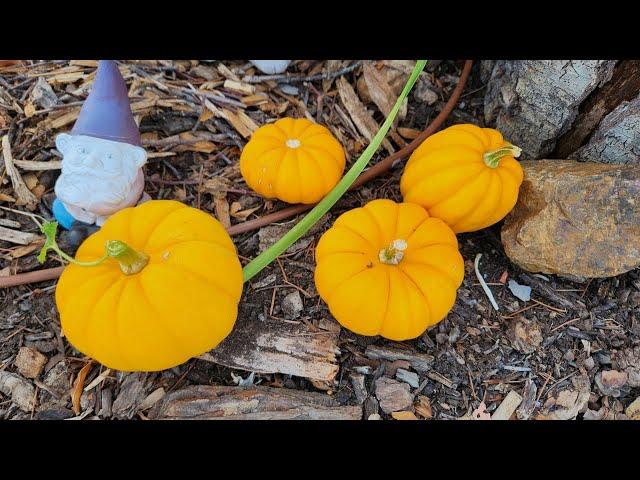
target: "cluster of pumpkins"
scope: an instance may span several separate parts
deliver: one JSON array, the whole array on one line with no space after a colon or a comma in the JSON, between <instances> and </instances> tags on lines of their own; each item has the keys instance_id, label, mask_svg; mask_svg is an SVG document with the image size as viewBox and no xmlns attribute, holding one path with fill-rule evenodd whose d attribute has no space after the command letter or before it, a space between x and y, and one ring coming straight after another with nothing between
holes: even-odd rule
<instances>
[{"instance_id":1,"label":"cluster of pumpkins","mask_svg":"<svg viewBox=\"0 0 640 480\"><path fill-rule=\"evenodd\" d=\"M401 177L400 187L404 203L380 198L342 214L320 239L315 252L315 285L338 323L360 335L380 335L393 340L413 339L444 318L453 305L465 272L455 233L479 230L500 221L515 205L524 171L516 160L520 150L504 140L498 131L467 124L455 125L429 137L412 154ZM154 200L118 212L80 246L75 259L87 262L104 255L105 244L117 238L124 247L110 260L90 268L71 264L64 270L56 289L56 301L64 334L74 347L110 368L131 371L154 371L176 366L217 346L233 330L243 286L242 268L233 243L221 223L207 213L172 200ZM342 176L346 163L344 149L327 128L304 119L283 118L256 131L241 153L240 171L248 186L265 198L275 198L291 203L316 203L332 190Z\"/></svg>"}]
</instances>

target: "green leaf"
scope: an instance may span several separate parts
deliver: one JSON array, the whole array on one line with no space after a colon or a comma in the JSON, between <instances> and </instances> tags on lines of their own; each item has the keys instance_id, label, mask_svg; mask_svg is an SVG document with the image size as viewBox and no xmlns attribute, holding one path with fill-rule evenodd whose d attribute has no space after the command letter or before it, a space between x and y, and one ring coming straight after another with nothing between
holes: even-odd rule
<instances>
[{"instance_id":1,"label":"green leaf","mask_svg":"<svg viewBox=\"0 0 640 480\"><path fill-rule=\"evenodd\" d=\"M41 228L42 233L46 236L45 242L37 258L40 264L44 263L46 259L47 252L51 249L57 250L56 233L57 235L58 221L48 221L43 224Z\"/></svg>"}]
</instances>

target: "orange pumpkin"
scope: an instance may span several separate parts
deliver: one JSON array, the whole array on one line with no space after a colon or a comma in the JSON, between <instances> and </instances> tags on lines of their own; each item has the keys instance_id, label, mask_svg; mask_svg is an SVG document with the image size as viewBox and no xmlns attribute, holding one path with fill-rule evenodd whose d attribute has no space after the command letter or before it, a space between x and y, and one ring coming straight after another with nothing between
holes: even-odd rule
<instances>
[{"instance_id":1,"label":"orange pumpkin","mask_svg":"<svg viewBox=\"0 0 640 480\"><path fill-rule=\"evenodd\" d=\"M397 203L387 199L378 199L342 214L330 229L325 232L318 243L315 254L316 258L315 282L319 295L327 304L332 314L341 325L361 335L380 335L393 340L413 339L445 317L454 304L457 290L463 279L464 269L455 234L442 220L431 217L419 204Z\"/></svg>"},{"instance_id":2,"label":"orange pumpkin","mask_svg":"<svg viewBox=\"0 0 640 480\"><path fill-rule=\"evenodd\" d=\"M461 124L452 126L429 137L413 152L401 177L400 188L404 201L419 204L428 210L429 214L445 221L456 233L475 231L492 225L504 218L515 205L523 178L523 170L516 158L520 153L520 149L506 141L498 131L469 124Z\"/></svg>"},{"instance_id":3,"label":"orange pumpkin","mask_svg":"<svg viewBox=\"0 0 640 480\"><path fill-rule=\"evenodd\" d=\"M345 166L345 155L341 145L326 127L314 123L306 119L283 118L271 124L264 125L254 132L250 140L242 151L240 159L240 171L248 186L265 198L276 198L289 203L317 203L335 186L342 176Z\"/></svg>"}]
</instances>

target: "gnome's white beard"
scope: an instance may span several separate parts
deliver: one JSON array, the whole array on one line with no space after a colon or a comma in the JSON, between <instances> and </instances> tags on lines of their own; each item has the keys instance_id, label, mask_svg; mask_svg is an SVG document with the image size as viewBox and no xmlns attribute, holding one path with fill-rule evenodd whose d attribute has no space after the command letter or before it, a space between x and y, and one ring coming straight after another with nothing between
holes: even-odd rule
<instances>
[{"instance_id":1,"label":"gnome's white beard","mask_svg":"<svg viewBox=\"0 0 640 480\"><path fill-rule=\"evenodd\" d=\"M102 159L104 154L103 168L91 165L91 161L76 150L69 151L64 155L62 172L55 185L55 192L69 213L78 220L87 223L101 225L111 215L122 209L135 205L141 197L144 187L144 177L142 169L137 166L138 162L128 157L128 147L140 149L127 144L89 137L78 137L74 143ZM104 165L108 165L111 171L106 171ZM106 161L106 155L110 155L110 162Z\"/></svg>"}]
</instances>

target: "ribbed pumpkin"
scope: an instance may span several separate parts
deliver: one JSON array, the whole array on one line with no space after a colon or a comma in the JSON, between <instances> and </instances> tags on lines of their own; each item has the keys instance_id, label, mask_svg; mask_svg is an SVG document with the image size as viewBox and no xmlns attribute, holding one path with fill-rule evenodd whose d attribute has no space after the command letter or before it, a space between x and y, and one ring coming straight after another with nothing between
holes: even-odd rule
<instances>
[{"instance_id":1,"label":"ribbed pumpkin","mask_svg":"<svg viewBox=\"0 0 640 480\"><path fill-rule=\"evenodd\" d=\"M393 340L413 339L445 317L454 304L457 290L463 279L464 269L455 234L443 221L429 216L425 209L415 204L394 202L386 199L372 200L363 207L351 210L341 215L330 229L322 235L315 252L316 259L315 282L320 296L327 304L332 314L341 325L361 335L380 335Z\"/></svg>"},{"instance_id":2,"label":"ribbed pumpkin","mask_svg":"<svg viewBox=\"0 0 640 480\"><path fill-rule=\"evenodd\" d=\"M314 123L306 119L283 118L271 124L267 124L256 130L242 152L240 159L240 171L248 186L265 198L276 198L289 203L317 203L335 186L342 176L345 166L345 156L343 148L326 127Z\"/></svg>"},{"instance_id":3,"label":"ribbed pumpkin","mask_svg":"<svg viewBox=\"0 0 640 480\"><path fill-rule=\"evenodd\" d=\"M106 244L117 259L109 258L95 268L68 264L59 280L56 292L56 300L64 335L75 348L109 368L128 371L154 371L174 367L213 348L230 333L235 322L243 284L241 266L231 239L221 224L208 214L175 201L165 200L152 200L135 207L124 209L110 217L100 229L84 241L77 252L76 260L91 261L104 256Z\"/></svg>"},{"instance_id":4,"label":"ribbed pumpkin","mask_svg":"<svg viewBox=\"0 0 640 480\"><path fill-rule=\"evenodd\" d=\"M488 128L482 128L469 124L461 124L452 126L429 137L412 153L401 178L400 187L404 201L418 204L427 209L430 215L444 220L456 233L475 231L492 225L504 218L515 205L523 178L523 169L515 158L522 151L505 140L499 131Z\"/></svg>"}]
</instances>

